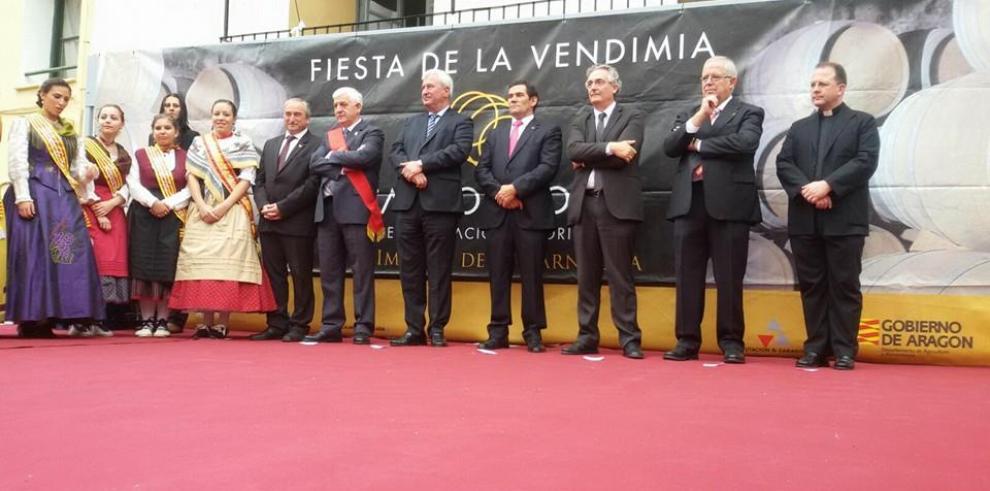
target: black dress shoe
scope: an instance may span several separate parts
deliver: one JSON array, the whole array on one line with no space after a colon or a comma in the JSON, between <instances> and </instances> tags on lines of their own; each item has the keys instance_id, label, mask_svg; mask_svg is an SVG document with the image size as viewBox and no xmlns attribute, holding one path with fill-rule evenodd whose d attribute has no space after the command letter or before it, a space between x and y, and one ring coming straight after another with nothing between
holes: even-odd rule
<instances>
[{"instance_id":1,"label":"black dress shoe","mask_svg":"<svg viewBox=\"0 0 990 491\"><path fill-rule=\"evenodd\" d=\"M284 342L298 342L302 341L307 337L305 333L298 331L289 331L280 338Z\"/></svg>"},{"instance_id":2,"label":"black dress shoe","mask_svg":"<svg viewBox=\"0 0 990 491\"><path fill-rule=\"evenodd\" d=\"M360 345L366 345L370 344L370 335L363 333L355 333L352 338L353 344Z\"/></svg>"},{"instance_id":3,"label":"black dress shoe","mask_svg":"<svg viewBox=\"0 0 990 491\"><path fill-rule=\"evenodd\" d=\"M430 334L430 345L433 347L446 347L447 343L442 332L435 332Z\"/></svg>"},{"instance_id":4,"label":"black dress shoe","mask_svg":"<svg viewBox=\"0 0 990 491\"><path fill-rule=\"evenodd\" d=\"M639 342L628 342L623 348L623 356L627 358L634 359L643 359L644 355L641 349Z\"/></svg>"},{"instance_id":5,"label":"black dress shoe","mask_svg":"<svg viewBox=\"0 0 990 491\"><path fill-rule=\"evenodd\" d=\"M250 336L249 338L250 340L259 341L271 340L282 339L284 334L280 331L275 330L269 327L263 331Z\"/></svg>"},{"instance_id":6,"label":"black dress shoe","mask_svg":"<svg viewBox=\"0 0 990 491\"><path fill-rule=\"evenodd\" d=\"M527 351L534 353L542 353L546 351L546 349L539 338L534 340L527 340Z\"/></svg>"},{"instance_id":7,"label":"black dress shoe","mask_svg":"<svg viewBox=\"0 0 990 491\"><path fill-rule=\"evenodd\" d=\"M736 350L725 352L723 359L726 364L743 364L746 362L744 352Z\"/></svg>"},{"instance_id":8,"label":"black dress shoe","mask_svg":"<svg viewBox=\"0 0 990 491\"><path fill-rule=\"evenodd\" d=\"M426 345L426 339L421 335L414 334L410 332L406 332L400 337L390 341L390 346L419 346Z\"/></svg>"},{"instance_id":9,"label":"black dress shoe","mask_svg":"<svg viewBox=\"0 0 990 491\"><path fill-rule=\"evenodd\" d=\"M837 357L835 362L833 368L839 370L853 370L855 367L855 362L853 357L848 355L842 355Z\"/></svg>"},{"instance_id":10,"label":"black dress shoe","mask_svg":"<svg viewBox=\"0 0 990 491\"><path fill-rule=\"evenodd\" d=\"M795 366L799 368L808 368L825 367L829 366L828 359L814 352L808 352L796 361Z\"/></svg>"},{"instance_id":11,"label":"black dress shoe","mask_svg":"<svg viewBox=\"0 0 990 491\"><path fill-rule=\"evenodd\" d=\"M336 343L342 342L343 337L339 331L323 330L313 335L308 335L301 339L303 342L313 342ZM289 337L289 334L285 335Z\"/></svg>"},{"instance_id":12,"label":"black dress shoe","mask_svg":"<svg viewBox=\"0 0 990 491\"><path fill-rule=\"evenodd\" d=\"M581 355L598 354L598 348L593 346L588 346L578 343L572 343L561 350L562 355Z\"/></svg>"},{"instance_id":13,"label":"black dress shoe","mask_svg":"<svg viewBox=\"0 0 990 491\"><path fill-rule=\"evenodd\" d=\"M490 338L483 342L478 344L478 349L494 350L501 349L505 349L509 348L509 342L507 338Z\"/></svg>"},{"instance_id":14,"label":"black dress shoe","mask_svg":"<svg viewBox=\"0 0 990 491\"><path fill-rule=\"evenodd\" d=\"M698 352L694 351L678 346L673 349L673 350L665 352L663 356L663 360L678 361L694 360L698 359Z\"/></svg>"}]
</instances>

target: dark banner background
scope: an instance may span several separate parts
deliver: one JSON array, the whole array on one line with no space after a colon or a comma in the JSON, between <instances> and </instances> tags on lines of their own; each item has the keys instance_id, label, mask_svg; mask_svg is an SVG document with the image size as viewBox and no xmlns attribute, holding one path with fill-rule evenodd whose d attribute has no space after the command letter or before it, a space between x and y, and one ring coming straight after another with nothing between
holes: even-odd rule
<instances>
[{"instance_id":1,"label":"dark banner background","mask_svg":"<svg viewBox=\"0 0 990 491\"><path fill-rule=\"evenodd\" d=\"M538 115L564 127L587 102L583 82L590 59L579 51L578 43L592 51L597 41L599 62L612 61L621 45L625 55L614 61L624 83L617 100L639 107L647 116L641 161L646 215L637 243L637 282L645 285L673 282L671 224L664 219L675 161L662 154L661 143L676 114L696 103L700 89L698 79L704 60L714 54L732 57L741 69L741 84L745 83L747 61L767 45L787 33L823 21L852 19L880 24L901 32L909 21L912 29L951 27L951 5L945 0L786 1L647 11L469 27L427 29L304 38L260 44L235 44L164 50L163 57L169 88L188 92L202 69L238 65L263 72L284 89L284 95L306 98L313 110L312 130L320 134L331 124L330 95L337 87L352 86L365 94L364 116L385 130L387 149L397 135L404 118L421 110L419 88L425 53L435 53L442 69L448 52L453 52L455 96L473 91L503 96L508 82L525 78L535 83L541 94ZM460 222L455 272L460 279L485 276L484 241L476 227L477 216L468 212ZM233 76L233 93L242 108L261 108L241 114L241 122L279 119L282 94ZM547 256L548 278L554 281L574 281L573 248L562 208ZM386 209L395 176L387 157L380 182L380 203L386 207L385 221L394 235L394 217ZM396 244L389 238L380 244L378 272L388 275L397 272ZM472 164L466 163L462 171L466 209L473 209L477 196ZM554 184L566 188L573 175L565 156ZM475 117L476 140L483 126L499 114L488 108ZM757 227L756 231L780 245L784 238ZM655 46L668 46L657 59L648 47L651 38ZM560 188L554 193L559 206L568 198ZM478 110L483 104L476 103L463 110ZM366 71L356 67L362 55ZM535 60L546 51L540 67ZM402 73L389 69L400 63ZM256 134L257 147L265 143ZM277 136L277 130L260 136Z\"/></svg>"}]
</instances>

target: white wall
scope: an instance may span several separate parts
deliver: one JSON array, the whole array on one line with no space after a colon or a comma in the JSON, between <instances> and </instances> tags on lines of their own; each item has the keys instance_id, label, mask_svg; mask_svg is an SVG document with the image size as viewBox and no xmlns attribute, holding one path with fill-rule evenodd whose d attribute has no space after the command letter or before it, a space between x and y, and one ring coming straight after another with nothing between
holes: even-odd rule
<instances>
[{"instance_id":1,"label":"white wall","mask_svg":"<svg viewBox=\"0 0 990 491\"><path fill-rule=\"evenodd\" d=\"M116 51L147 50L171 47L217 44L223 33L224 0L172 0L167 2L143 0L97 0L94 4L92 40L90 50L91 54ZM230 0L229 34L234 34L289 29L289 0Z\"/></svg>"}]
</instances>

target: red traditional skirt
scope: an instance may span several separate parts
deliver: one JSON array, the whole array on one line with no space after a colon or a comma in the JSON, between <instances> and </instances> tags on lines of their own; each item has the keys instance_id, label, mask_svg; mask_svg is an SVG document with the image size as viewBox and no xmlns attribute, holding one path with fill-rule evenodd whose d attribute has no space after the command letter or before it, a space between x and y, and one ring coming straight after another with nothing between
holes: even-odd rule
<instances>
[{"instance_id":1,"label":"red traditional skirt","mask_svg":"<svg viewBox=\"0 0 990 491\"><path fill-rule=\"evenodd\" d=\"M172 290L168 305L170 309L189 311L253 312L267 312L276 310L276 304L267 274L262 269L262 284L257 284L234 281L212 280L197 280L177 281L173 283Z\"/></svg>"},{"instance_id":2,"label":"red traditional skirt","mask_svg":"<svg viewBox=\"0 0 990 491\"><path fill-rule=\"evenodd\" d=\"M99 228L97 219L90 206L81 206L87 218L89 236L92 241L98 274L104 276L125 278L129 276L128 271L128 244L127 221L122 207L115 207L107 216L111 224L111 228L108 232ZM103 200L108 200L114 198L108 186L97 183L95 187L96 194Z\"/></svg>"}]
</instances>

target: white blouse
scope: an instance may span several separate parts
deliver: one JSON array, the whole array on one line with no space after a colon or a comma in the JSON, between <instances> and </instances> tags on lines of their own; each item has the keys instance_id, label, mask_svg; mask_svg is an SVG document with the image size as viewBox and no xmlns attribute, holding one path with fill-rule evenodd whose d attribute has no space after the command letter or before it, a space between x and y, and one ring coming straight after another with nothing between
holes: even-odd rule
<instances>
[{"instance_id":1,"label":"white blouse","mask_svg":"<svg viewBox=\"0 0 990 491\"><path fill-rule=\"evenodd\" d=\"M140 183L140 170L135 156L126 178L132 199L147 208L151 208L158 199L145 187ZM173 195L161 200L163 204L171 210L182 209L187 207L190 199L190 193L188 187L184 187ZM176 165L175 158L175 151L170 149L164 156L167 167L170 172L174 170ZM132 155L136 155L136 150Z\"/></svg>"},{"instance_id":2,"label":"white blouse","mask_svg":"<svg viewBox=\"0 0 990 491\"><path fill-rule=\"evenodd\" d=\"M9 134L8 153L8 170L15 197L15 203L28 202L33 202L28 183L30 174L28 158L28 154L30 125L25 118L16 118L12 121ZM86 170L92 164L86 159L82 139L77 140L76 155L71 156L71 164L70 173L80 182L86 181L83 177Z\"/></svg>"}]
</instances>

